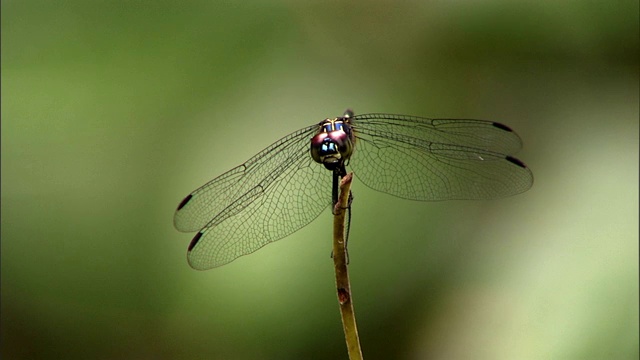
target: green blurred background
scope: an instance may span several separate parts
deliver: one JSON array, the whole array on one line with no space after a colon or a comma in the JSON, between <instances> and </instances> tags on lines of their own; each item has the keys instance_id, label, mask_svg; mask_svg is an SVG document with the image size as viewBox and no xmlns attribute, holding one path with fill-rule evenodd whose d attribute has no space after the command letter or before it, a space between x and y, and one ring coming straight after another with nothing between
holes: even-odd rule
<instances>
[{"instance_id":1,"label":"green blurred background","mask_svg":"<svg viewBox=\"0 0 640 360\"><path fill-rule=\"evenodd\" d=\"M358 113L385 112L437 117L472 117L505 122L522 136L525 148L517 155L532 168L536 180L531 191L505 200L422 203L403 201L356 184L350 248L352 285L364 356L368 359L632 359L638 357L638 168L639 68L638 1L545 1L541 2L469 1L244 2L44 1L2 1L2 81L1 356L11 359L346 359L331 260L331 215L329 211L301 231L221 268L199 273L187 267L185 252L192 235L176 232L171 223L177 203L193 189L243 161L287 133L352 108Z\"/></svg>"}]
</instances>

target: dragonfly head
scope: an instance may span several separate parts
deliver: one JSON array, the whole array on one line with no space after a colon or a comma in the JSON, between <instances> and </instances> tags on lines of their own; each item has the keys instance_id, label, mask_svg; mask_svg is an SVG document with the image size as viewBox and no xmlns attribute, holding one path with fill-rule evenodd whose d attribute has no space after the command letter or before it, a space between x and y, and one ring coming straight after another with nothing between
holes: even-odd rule
<instances>
[{"instance_id":1,"label":"dragonfly head","mask_svg":"<svg viewBox=\"0 0 640 360\"><path fill-rule=\"evenodd\" d=\"M354 136L347 118L338 118L334 119L326 119L319 124L319 132L312 138L310 150L312 158L317 162L323 164L328 170L334 170L344 164L349 158L353 152Z\"/></svg>"}]
</instances>

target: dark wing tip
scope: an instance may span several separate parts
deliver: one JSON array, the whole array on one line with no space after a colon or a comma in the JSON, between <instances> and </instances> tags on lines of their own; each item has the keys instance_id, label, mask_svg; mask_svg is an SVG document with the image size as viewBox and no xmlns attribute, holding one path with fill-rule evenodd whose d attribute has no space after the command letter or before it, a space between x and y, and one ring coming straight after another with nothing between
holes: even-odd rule
<instances>
[{"instance_id":1,"label":"dark wing tip","mask_svg":"<svg viewBox=\"0 0 640 360\"><path fill-rule=\"evenodd\" d=\"M182 200L178 206L177 211L181 210L191 199L192 198L192 194L190 194Z\"/></svg>"},{"instance_id":2,"label":"dark wing tip","mask_svg":"<svg viewBox=\"0 0 640 360\"><path fill-rule=\"evenodd\" d=\"M188 247L188 252L190 252L196 245L199 241L203 234L202 232L198 232L194 238L191 241Z\"/></svg>"},{"instance_id":3,"label":"dark wing tip","mask_svg":"<svg viewBox=\"0 0 640 360\"><path fill-rule=\"evenodd\" d=\"M492 122L493 126L505 131L512 132L514 131L509 127L503 124L496 122Z\"/></svg>"},{"instance_id":4,"label":"dark wing tip","mask_svg":"<svg viewBox=\"0 0 640 360\"><path fill-rule=\"evenodd\" d=\"M506 156L505 159L510 162L522 168L527 168L527 167L523 162L518 159L511 156Z\"/></svg>"}]
</instances>

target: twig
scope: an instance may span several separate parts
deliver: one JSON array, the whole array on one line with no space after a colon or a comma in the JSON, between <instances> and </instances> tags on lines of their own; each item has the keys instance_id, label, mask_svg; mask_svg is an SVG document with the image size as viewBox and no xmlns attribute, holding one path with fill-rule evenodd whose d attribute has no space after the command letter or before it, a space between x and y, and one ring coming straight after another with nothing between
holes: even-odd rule
<instances>
[{"instance_id":1,"label":"twig","mask_svg":"<svg viewBox=\"0 0 640 360\"><path fill-rule=\"evenodd\" d=\"M352 178L352 172L343 177L340 183L340 191L338 199L334 209L333 256L336 279L337 294L340 307L343 326L350 360L362 359L362 354L360 346L352 300L347 265L347 257L345 239L345 218L346 210L348 206L351 182Z\"/></svg>"}]
</instances>

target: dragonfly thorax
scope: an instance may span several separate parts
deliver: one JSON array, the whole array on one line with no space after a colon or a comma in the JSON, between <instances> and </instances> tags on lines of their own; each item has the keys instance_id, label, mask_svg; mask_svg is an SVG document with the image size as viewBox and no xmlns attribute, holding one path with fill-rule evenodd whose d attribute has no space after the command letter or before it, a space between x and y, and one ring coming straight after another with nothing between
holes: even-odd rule
<instances>
[{"instance_id":1,"label":"dragonfly thorax","mask_svg":"<svg viewBox=\"0 0 640 360\"><path fill-rule=\"evenodd\" d=\"M334 170L345 164L345 161L349 159L353 152L354 136L347 118L336 118L334 119L326 119L319 124L319 132L312 138L310 151L313 159L317 162L323 164L328 170Z\"/></svg>"}]
</instances>

